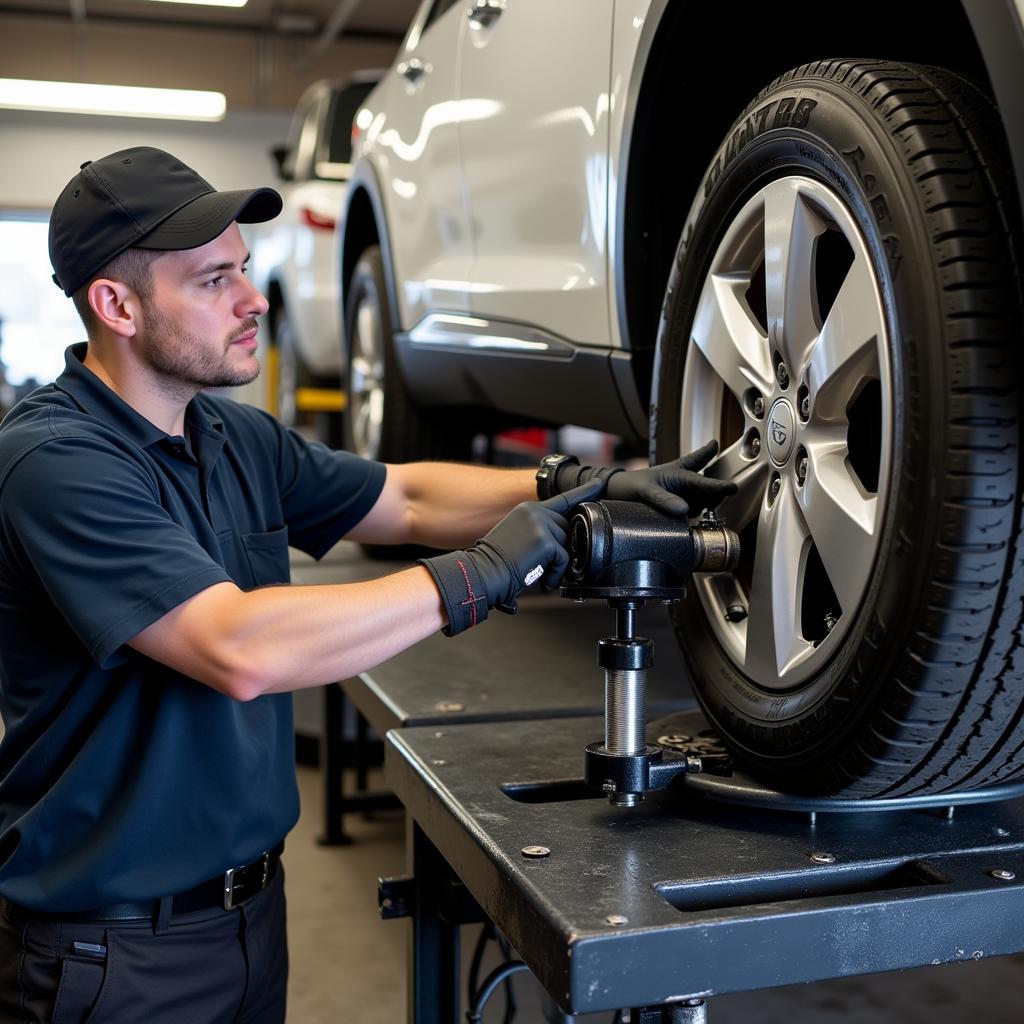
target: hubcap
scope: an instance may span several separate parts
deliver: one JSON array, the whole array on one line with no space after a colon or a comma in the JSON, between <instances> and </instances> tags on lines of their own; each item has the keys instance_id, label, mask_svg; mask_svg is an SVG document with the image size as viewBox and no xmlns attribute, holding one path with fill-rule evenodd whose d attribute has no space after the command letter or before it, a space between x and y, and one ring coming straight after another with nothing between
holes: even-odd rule
<instances>
[{"instance_id":1,"label":"hubcap","mask_svg":"<svg viewBox=\"0 0 1024 1024\"><path fill-rule=\"evenodd\" d=\"M784 466L794 448L795 426L795 418L792 407L787 399L781 398L775 402L769 415L767 431L768 437L768 448L771 459L779 467Z\"/></svg>"},{"instance_id":2,"label":"hubcap","mask_svg":"<svg viewBox=\"0 0 1024 1024\"><path fill-rule=\"evenodd\" d=\"M737 669L760 688L776 692L792 689L824 669L853 623L874 569L889 488L892 438L892 388L888 333L883 303L867 244L840 195L813 179L793 175L770 183L746 203L719 242L697 304L683 376L679 448L685 452L718 437L722 451L706 475L735 481L739 492L720 506L728 526L741 533L741 563L735 574L695 578L695 589L719 643ZM809 396L808 417L797 417L788 388ZM748 397L753 392L763 397L768 417L758 420ZM760 447L748 442L754 431L762 435Z\"/></svg>"},{"instance_id":3,"label":"hubcap","mask_svg":"<svg viewBox=\"0 0 1024 1024\"><path fill-rule=\"evenodd\" d=\"M384 380L383 335L380 314L375 293L368 292L362 296L355 315L350 365L348 402L352 439L355 452L365 458L376 459L380 452L384 405Z\"/></svg>"},{"instance_id":4,"label":"hubcap","mask_svg":"<svg viewBox=\"0 0 1024 1024\"><path fill-rule=\"evenodd\" d=\"M276 388L277 412L280 422L287 426L295 426L297 422L296 392L298 387L299 377L296 354L290 326L285 314L281 313L278 318L275 331L275 343L278 355Z\"/></svg>"}]
</instances>

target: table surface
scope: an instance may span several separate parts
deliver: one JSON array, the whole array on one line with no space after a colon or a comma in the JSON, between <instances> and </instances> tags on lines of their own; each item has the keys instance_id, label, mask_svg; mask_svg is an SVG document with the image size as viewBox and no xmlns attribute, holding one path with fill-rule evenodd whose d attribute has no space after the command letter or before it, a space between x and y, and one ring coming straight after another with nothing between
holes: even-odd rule
<instances>
[{"instance_id":1,"label":"table surface","mask_svg":"<svg viewBox=\"0 0 1024 1024\"><path fill-rule=\"evenodd\" d=\"M594 1012L693 997L1020 952L1024 943L1024 800L957 808L952 819L935 809L847 814L796 814L730 806L707 800L682 782L649 796L640 809L617 809L582 785L583 747L601 732L601 719L572 718L405 729L388 734L386 746L386 779L415 821L566 1013ZM692 712L652 726L650 738L664 730L694 732L704 720ZM532 844L549 848L549 856L529 860L521 851ZM1000 881L991 874L996 868L1015 872L1015 881ZM832 855L831 864L812 860L812 853Z\"/></svg>"}]
</instances>

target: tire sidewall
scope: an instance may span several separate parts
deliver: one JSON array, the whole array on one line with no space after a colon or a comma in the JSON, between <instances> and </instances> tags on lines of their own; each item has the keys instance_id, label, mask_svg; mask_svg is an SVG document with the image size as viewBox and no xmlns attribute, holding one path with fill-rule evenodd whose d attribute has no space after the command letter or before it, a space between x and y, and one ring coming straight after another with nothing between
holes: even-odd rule
<instances>
[{"instance_id":1,"label":"tire sidewall","mask_svg":"<svg viewBox=\"0 0 1024 1024\"><path fill-rule=\"evenodd\" d=\"M351 367L357 315L363 302L371 293L375 299L382 335L381 342L383 349L382 355L385 365L385 389L392 374L393 361L390 351L392 331L390 312L386 298L386 283L380 247L374 246L363 252L353 270L348 291L350 299L347 305L346 326L346 349L343 360L346 388L350 390L349 386L352 378ZM342 415L343 427L343 446L350 451L356 451L351 419L351 405L347 403ZM379 451L369 456L378 459L386 457L387 440L385 436L387 421L385 412ZM385 405L390 396L385 393Z\"/></svg>"},{"instance_id":2,"label":"tire sidewall","mask_svg":"<svg viewBox=\"0 0 1024 1024\"><path fill-rule=\"evenodd\" d=\"M302 365L295 344L292 327L288 319L286 309L280 308L274 319L273 342L277 350L278 368L275 382L278 417L285 426L294 427L299 419L296 403L296 390L304 384ZM292 382L291 388L286 387L284 370L286 366L290 367Z\"/></svg>"},{"instance_id":3,"label":"tire sidewall","mask_svg":"<svg viewBox=\"0 0 1024 1024\"><path fill-rule=\"evenodd\" d=\"M839 737L855 730L876 702L872 698L886 678L887 665L904 647L924 595L928 556L939 526L935 466L943 466L945 447L943 396L946 390L941 348L943 324L938 303L921 301L938 290L919 192L892 137L871 113L867 102L850 90L816 79L798 78L765 92L736 124L711 165L686 222L668 286L659 334L651 428L655 459L660 462L677 455L682 373L693 314L712 258L725 230L747 200L772 180L794 173L813 178L836 192L858 224L873 263L890 338L892 439L890 484L874 571L853 623L834 657L815 677L789 692L767 691L753 684L728 660L696 600L676 608L676 624L698 696L712 720L757 761L770 765L775 750L789 767L827 754ZM789 110L789 122L775 126L776 119Z\"/></svg>"}]
</instances>

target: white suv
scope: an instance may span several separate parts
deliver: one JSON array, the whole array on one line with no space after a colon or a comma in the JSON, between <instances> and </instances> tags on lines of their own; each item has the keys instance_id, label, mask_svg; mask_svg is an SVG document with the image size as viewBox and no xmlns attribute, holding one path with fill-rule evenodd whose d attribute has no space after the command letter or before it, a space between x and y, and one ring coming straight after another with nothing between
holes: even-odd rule
<instances>
[{"instance_id":1,"label":"white suv","mask_svg":"<svg viewBox=\"0 0 1024 1024\"><path fill-rule=\"evenodd\" d=\"M356 116L361 142L340 240L350 402L347 436L360 451L392 459L464 453L473 434L509 417L588 426L650 439L652 458L662 462L715 436L722 454L707 472L736 480L740 491L721 510L741 536L743 559L735 574L698 580L674 616L693 685L710 719L741 759L789 786L867 796L940 792L1019 778L1024 771L1024 556L1020 397L1022 245L1020 199L1024 177L1024 1L952 0L888 5L882 21L856 9L837 19L814 0L741 5L637 0L430 0L421 5L394 66Z\"/></svg>"},{"instance_id":2,"label":"white suv","mask_svg":"<svg viewBox=\"0 0 1024 1024\"><path fill-rule=\"evenodd\" d=\"M354 114L380 77L378 72L367 72L343 81L321 80L309 87L301 98L294 115L288 143L274 150L284 205L281 215L272 222L247 229L252 256L249 275L271 303L262 350L269 355L266 406L290 426L296 421L296 389L307 386L339 387L341 328L336 226L351 169L351 127Z\"/></svg>"}]
</instances>

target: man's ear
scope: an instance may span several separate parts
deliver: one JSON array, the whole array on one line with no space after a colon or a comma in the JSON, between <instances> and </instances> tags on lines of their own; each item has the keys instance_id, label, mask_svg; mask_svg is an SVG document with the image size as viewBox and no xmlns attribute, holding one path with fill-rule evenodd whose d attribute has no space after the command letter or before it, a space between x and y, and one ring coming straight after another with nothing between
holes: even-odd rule
<instances>
[{"instance_id":1,"label":"man's ear","mask_svg":"<svg viewBox=\"0 0 1024 1024\"><path fill-rule=\"evenodd\" d=\"M139 327L141 312L141 305L137 293L126 283L114 280L99 278L91 284L88 291L88 301L94 313L102 325L113 333L126 338L134 337Z\"/></svg>"}]
</instances>

